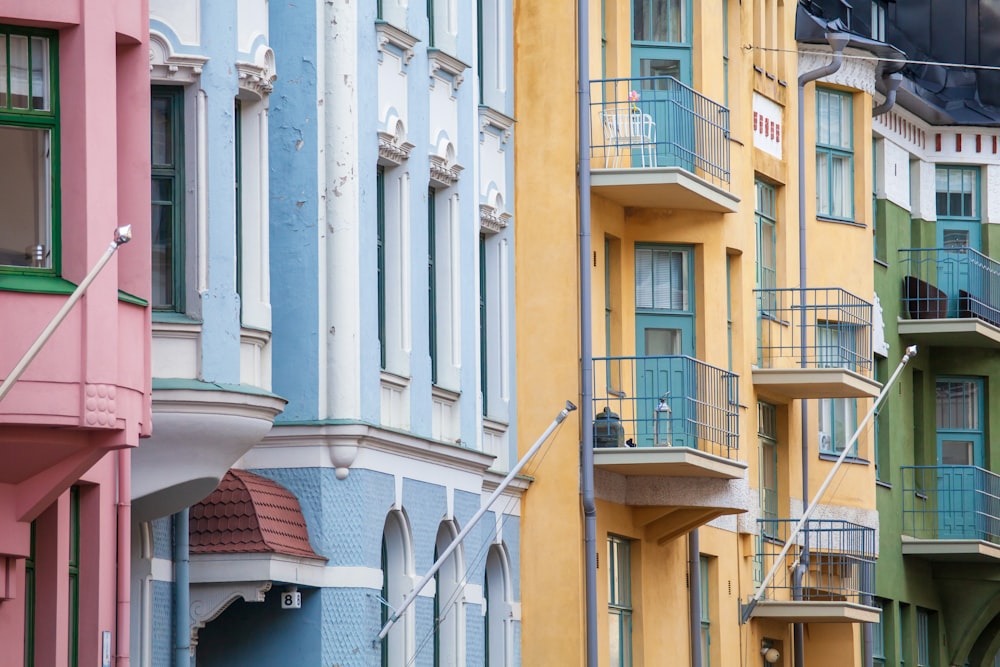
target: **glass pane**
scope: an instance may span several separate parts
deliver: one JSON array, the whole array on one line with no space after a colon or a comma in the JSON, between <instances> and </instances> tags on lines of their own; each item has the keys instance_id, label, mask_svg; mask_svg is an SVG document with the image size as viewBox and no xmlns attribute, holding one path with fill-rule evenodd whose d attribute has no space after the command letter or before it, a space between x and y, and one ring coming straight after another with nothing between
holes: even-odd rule
<instances>
[{"instance_id":1,"label":"glass pane","mask_svg":"<svg viewBox=\"0 0 1000 667\"><path fill-rule=\"evenodd\" d=\"M652 251L647 249L637 249L635 254L636 260L636 308L653 308L652 280Z\"/></svg>"},{"instance_id":2,"label":"glass pane","mask_svg":"<svg viewBox=\"0 0 1000 667\"><path fill-rule=\"evenodd\" d=\"M151 129L152 133L152 164L157 165L169 165L173 163L172 146L173 139L172 134L171 101L172 100L160 97L153 97L151 101L152 115Z\"/></svg>"},{"instance_id":3,"label":"glass pane","mask_svg":"<svg viewBox=\"0 0 1000 667\"><path fill-rule=\"evenodd\" d=\"M817 151L816 162L816 172L817 170L816 182L817 213L820 215L831 215L830 198L830 190L829 179L830 177L829 154Z\"/></svg>"},{"instance_id":4,"label":"glass pane","mask_svg":"<svg viewBox=\"0 0 1000 667\"><path fill-rule=\"evenodd\" d=\"M645 77L662 77L669 76L679 79L681 75L680 68L680 61L671 59L640 59L640 76ZM668 82L664 80L646 80L642 82L642 89L647 90L667 90Z\"/></svg>"},{"instance_id":5,"label":"glass pane","mask_svg":"<svg viewBox=\"0 0 1000 667\"><path fill-rule=\"evenodd\" d=\"M50 90L49 79L49 64L48 39L40 37L31 37L31 90L32 100L31 109L36 110L49 110L49 94Z\"/></svg>"},{"instance_id":6,"label":"glass pane","mask_svg":"<svg viewBox=\"0 0 1000 667\"><path fill-rule=\"evenodd\" d=\"M5 108L8 102L7 95L7 39L6 35L0 35L0 108Z\"/></svg>"},{"instance_id":7,"label":"glass pane","mask_svg":"<svg viewBox=\"0 0 1000 667\"><path fill-rule=\"evenodd\" d=\"M681 331L676 329L658 329L648 328L644 330L644 342L645 348L644 352L646 356L660 356L681 354L681 342L682 340Z\"/></svg>"},{"instance_id":8,"label":"glass pane","mask_svg":"<svg viewBox=\"0 0 1000 667\"><path fill-rule=\"evenodd\" d=\"M969 234L968 230L945 229L942 234L943 242L943 246L947 248L959 248L969 246Z\"/></svg>"},{"instance_id":9,"label":"glass pane","mask_svg":"<svg viewBox=\"0 0 1000 667\"><path fill-rule=\"evenodd\" d=\"M973 443L970 441L944 440L941 443L941 461L942 465L974 465L973 448Z\"/></svg>"},{"instance_id":10,"label":"glass pane","mask_svg":"<svg viewBox=\"0 0 1000 667\"><path fill-rule=\"evenodd\" d=\"M173 287L173 232L172 217L173 207L168 204L152 204L152 305L159 308L172 306L174 302Z\"/></svg>"},{"instance_id":11,"label":"glass pane","mask_svg":"<svg viewBox=\"0 0 1000 667\"><path fill-rule=\"evenodd\" d=\"M684 14L684 8L686 0L669 0L669 12L667 25L669 29L668 36L668 40L675 43L681 43L686 42L686 29L685 31L686 18Z\"/></svg>"},{"instance_id":12,"label":"glass pane","mask_svg":"<svg viewBox=\"0 0 1000 667\"><path fill-rule=\"evenodd\" d=\"M609 630L608 634L609 638L610 664L613 667L621 667L624 663L622 662L621 643L621 615L615 611L609 611Z\"/></svg>"},{"instance_id":13,"label":"glass pane","mask_svg":"<svg viewBox=\"0 0 1000 667\"><path fill-rule=\"evenodd\" d=\"M971 381L940 381L936 383L936 416L938 429L979 430L979 412L978 382Z\"/></svg>"},{"instance_id":14,"label":"glass pane","mask_svg":"<svg viewBox=\"0 0 1000 667\"><path fill-rule=\"evenodd\" d=\"M840 218L850 217L852 208L851 201L852 190L850 180L851 176L850 169L850 157L834 155L831 161L831 215Z\"/></svg>"},{"instance_id":15,"label":"glass pane","mask_svg":"<svg viewBox=\"0 0 1000 667\"><path fill-rule=\"evenodd\" d=\"M851 149L853 144L851 131L852 121L851 97L844 95L838 95L835 97L839 100L840 108L839 117L840 123L838 145L846 149Z\"/></svg>"},{"instance_id":16,"label":"glass pane","mask_svg":"<svg viewBox=\"0 0 1000 667\"><path fill-rule=\"evenodd\" d=\"M632 4L633 24L633 40L638 41L647 41L648 39L646 8L646 4L647 0L633 0Z\"/></svg>"},{"instance_id":17,"label":"glass pane","mask_svg":"<svg viewBox=\"0 0 1000 667\"><path fill-rule=\"evenodd\" d=\"M28 109L28 96L29 92L28 69L29 58L28 53L28 38L24 36L10 35L10 69L11 107L17 109Z\"/></svg>"},{"instance_id":18,"label":"glass pane","mask_svg":"<svg viewBox=\"0 0 1000 667\"><path fill-rule=\"evenodd\" d=\"M4 215L0 217L0 265L15 266L30 266L47 268L51 266L50 206L51 198L48 140L48 131L44 130L12 127L0 127L0 155L4 156L0 164L0 198L4 203Z\"/></svg>"}]
</instances>

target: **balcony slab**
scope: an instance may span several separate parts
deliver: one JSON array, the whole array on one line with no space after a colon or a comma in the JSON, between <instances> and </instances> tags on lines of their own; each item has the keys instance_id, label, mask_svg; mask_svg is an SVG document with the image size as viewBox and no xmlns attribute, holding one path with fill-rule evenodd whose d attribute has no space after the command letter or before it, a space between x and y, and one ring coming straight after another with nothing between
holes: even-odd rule
<instances>
[{"instance_id":1,"label":"balcony slab","mask_svg":"<svg viewBox=\"0 0 1000 667\"><path fill-rule=\"evenodd\" d=\"M752 378L755 389L763 395L784 404L797 399L836 398L861 398L878 396L882 388L881 384L856 372L843 368L753 368Z\"/></svg>"},{"instance_id":2,"label":"balcony slab","mask_svg":"<svg viewBox=\"0 0 1000 667\"><path fill-rule=\"evenodd\" d=\"M755 607L751 615L752 618L763 618L783 621L791 623L879 623L880 612L878 608L842 601L792 601L761 600Z\"/></svg>"},{"instance_id":3,"label":"balcony slab","mask_svg":"<svg viewBox=\"0 0 1000 667\"><path fill-rule=\"evenodd\" d=\"M723 458L688 447L636 447L632 448L594 448L594 464L596 468L626 476L699 477L722 479L743 479L748 464L739 460Z\"/></svg>"},{"instance_id":4,"label":"balcony slab","mask_svg":"<svg viewBox=\"0 0 1000 667\"><path fill-rule=\"evenodd\" d=\"M1000 329L978 318L904 319L899 318L898 323L898 333L917 343L930 346L959 348L966 347L1000 349Z\"/></svg>"},{"instance_id":5,"label":"balcony slab","mask_svg":"<svg viewBox=\"0 0 1000 667\"><path fill-rule=\"evenodd\" d=\"M591 189L593 193L615 202L625 207L670 209L675 210L697 210L724 213L736 212L740 198L679 167L650 167L643 168L593 169L591 173Z\"/></svg>"},{"instance_id":6,"label":"balcony slab","mask_svg":"<svg viewBox=\"0 0 1000 667\"><path fill-rule=\"evenodd\" d=\"M902 555L919 557L929 561L948 563L1000 563L1000 545L982 540L948 539L923 539L902 535Z\"/></svg>"}]
</instances>

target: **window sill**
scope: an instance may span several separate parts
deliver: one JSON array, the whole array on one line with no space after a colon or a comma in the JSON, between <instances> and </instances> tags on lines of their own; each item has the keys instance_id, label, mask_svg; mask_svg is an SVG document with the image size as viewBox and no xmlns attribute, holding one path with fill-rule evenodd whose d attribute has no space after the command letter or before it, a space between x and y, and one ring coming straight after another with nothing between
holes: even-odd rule
<instances>
[{"instance_id":1,"label":"window sill","mask_svg":"<svg viewBox=\"0 0 1000 667\"><path fill-rule=\"evenodd\" d=\"M201 324L201 321L190 317L183 313L171 311L160 311L154 310L152 313L152 322L157 323L199 324Z\"/></svg>"},{"instance_id":2,"label":"window sill","mask_svg":"<svg viewBox=\"0 0 1000 667\"><path fill-rule=\"evenodd\" d=\"M876 480L876 486L890 490L893 488L891 483L880 480Z\"/></svg>"},{"instance_id":3,"label":"window sill","mask_svg":"<svg viewBox=\"0 0 1000 667\"><path fill-rule=\"evenodd\" d=\"M875 264L880 266L884 268L888 268L888 261L880 258L874 258L873 260Z\"/></svg>"},{"instance_id":4,"label":"window sill","mask_svg":"<svg viewBox=\"0 0 1000 667\"><path fill-rule=\"evenodd\" d=\"M870 465L870 461L856 457L848 456L844 459L844 463L848 463L862 465ZM839 454L824 452L820 452L819 457L821 460L834 462L838 460Z\"/></svg>"},{"instance_id":5,"label":"window sill","mask_svg":"<svg viewBox=\"0 0 1000 667\"><path fill-rule=\"evenodd\" d=\"M816 217L817 221L839 224L865 229L867 229L867 225L855 221L850 219L843 219L817 215Z\"/></svg>"},{"instance_id":6,"label":"window sill","mask_svg":"<svg viewBox=\"0 0 1000 667\"><path fill-rule=\"evenodd\" d=\"M19 273L15 274L0 273L0 291L10 291L31 293L62 294L66 295L70 294L76 289L76 285L64 279L50 275L35 275Z\"/></svg>"}]
</instances>

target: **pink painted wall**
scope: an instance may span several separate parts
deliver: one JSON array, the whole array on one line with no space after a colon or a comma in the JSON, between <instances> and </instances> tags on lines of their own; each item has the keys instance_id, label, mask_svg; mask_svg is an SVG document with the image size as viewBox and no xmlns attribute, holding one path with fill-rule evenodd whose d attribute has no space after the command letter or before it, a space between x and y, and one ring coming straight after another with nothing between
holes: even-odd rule
<instances>
[{"instance_id":1,"label":"pink painted wall","mask_svg":"<svg viewBox=\"0 0 1000 667\"><path fill-rule=\"evenodd\" d=\"M117 518L116 495L118 468L114 449L136 446L151 429L150 309L118 300L119 289L146 300L150 293L150 218L148 7L146 0L0 0L0 24L42 27L58 31L62 278L77 285L109 246L116 226L133 224L133 240L119 250L0 406L0 567L8 567L17 585L12 599L0 600L0 643L4 664L21 664L24 626L24 557L27 553L30 521L37 519L36 664L64 664L67 653L68 591L65 581L69 486L81 484L80 664L100 664L102 631L120 632L116 624ZM68 296L0 290L0 379L6 376ZM127 655L127 623L114 643L123 647L116 655Z\"/></svg>"}]
</instances>

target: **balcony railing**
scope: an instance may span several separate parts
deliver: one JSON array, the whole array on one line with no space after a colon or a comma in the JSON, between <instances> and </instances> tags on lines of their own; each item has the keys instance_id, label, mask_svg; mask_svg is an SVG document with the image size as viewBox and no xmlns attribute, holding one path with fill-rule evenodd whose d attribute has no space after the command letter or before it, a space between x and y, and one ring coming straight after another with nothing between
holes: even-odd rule
<instances>
[{"instance_id":1,"label":"balcony railing","mask_svg":"<svg viewBox=\"0 0 1000 667\"><path fill-rule=\"evenodd\" d=\"M816 519L810 521L796 537L795 544L786 554L783 566L778 568L775 576L764 595L764 599L815 601L839 601L857 604L870 604L867 598L875 593L874 580L876 553L876 538L874 529L842 520ZM755 575L759 584L780 554L798 519L759 519L760 538L758 552L755 558ZM801 589L797 592L793 577L797 565L802 562L803 552L808 547L808 567L803 570Z\"/></svg>"},{"instance_id":2,"label":"balcony railing","mask_svg":"<svg viewBox=\"0 0 1000 667\"><path fill-rule=\"evenodd\" d=\"M670 76L591 80L592 127L592 157L603 160L605 168L633 168L680 167L728 191L730 181L729 110Z\"/></svg>"},{"instance_id":3,"label":"balcony railing","mask_svg":"<svg viewBox=\"0 0 1000 667\"><path fill-rule=\"evenodd\" d=\"M1000 263L970 248L964 247L904 249L899 251L907 273L902 286L902 311L909 319L978 318L1000 328Z\"/></svg>"},{"instance_id":4,"label":"balcony railing","mask_svg":"<svg viewBox=\"0 0 1000 667\"><path fill-rule=\"evenodd\" d=\"M738 376L732 373L687 356L667 356L594 358L594 441L596 447L634 446L641 447L659 446L690 447L724 458L732 458L738 446Z\"/></svg>"},{"instance_id":5,"label":"balcony railing","mask_svg":"<svg viewBox=\"0 0 1000 667\"><path fill-rule=\"evenodd\" d=\"M1000 544L1000 475L975 466L963 465L945 465L941 466L902 466L903 500L903 534L919 539L942 540L979 540Z\"/></svg>"},{"instance_id":6,"label":"balcony railing","mask_svg":"<svg viewBox=\"0 0 1000 667\"><path fill-rule=\"evenodd\" d=\"M851 293L839 288L784 288L755 290L757 305L758 347L757 363L760 368L844 368L870 377L872 359L871 304Z\"/></svg>"}]
</instances>

